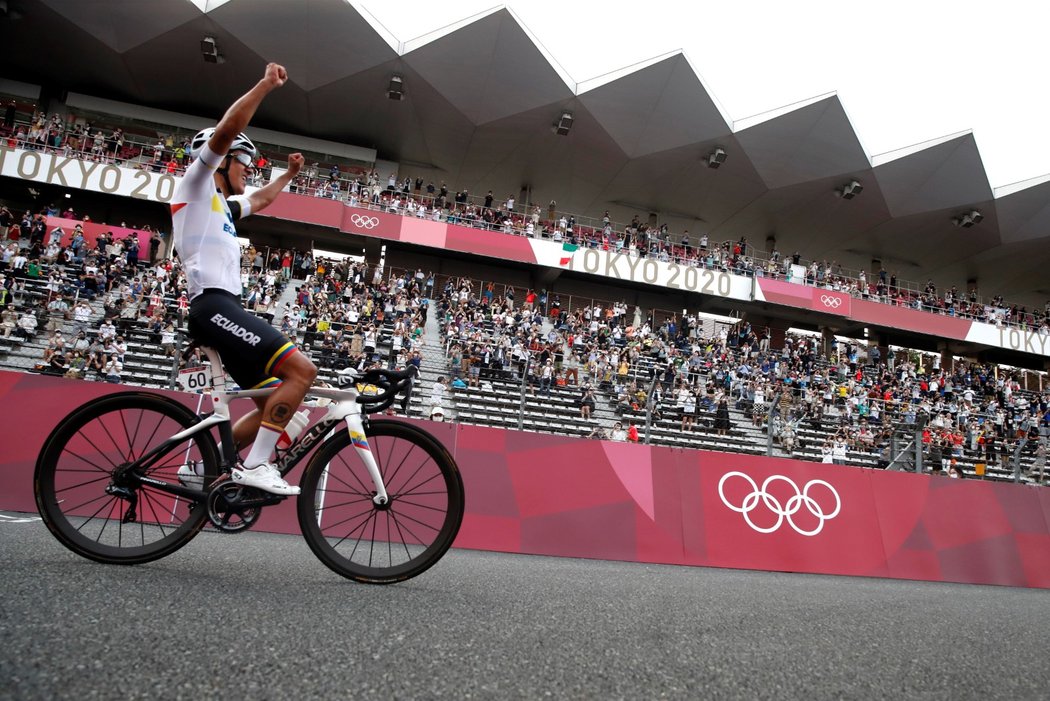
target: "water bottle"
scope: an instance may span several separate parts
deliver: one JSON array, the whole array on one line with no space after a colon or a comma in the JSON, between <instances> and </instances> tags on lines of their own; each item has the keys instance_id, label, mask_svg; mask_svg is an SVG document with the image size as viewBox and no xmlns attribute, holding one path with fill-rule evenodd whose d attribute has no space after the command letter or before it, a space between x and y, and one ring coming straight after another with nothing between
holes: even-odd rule
<instances>
[{"instance_id":1,"label":"water bottle","mask_svg":"<svg viewBox=\"0 0 1050 701\"><path fill-rule=\"evenodd\" d=\"M277 447L283 450L288 448L298 437L310 422L309 417L309 412L305 410L297 411L286 426L284 431L278 439L277 443Z\"/></svg>"}]
</instances>

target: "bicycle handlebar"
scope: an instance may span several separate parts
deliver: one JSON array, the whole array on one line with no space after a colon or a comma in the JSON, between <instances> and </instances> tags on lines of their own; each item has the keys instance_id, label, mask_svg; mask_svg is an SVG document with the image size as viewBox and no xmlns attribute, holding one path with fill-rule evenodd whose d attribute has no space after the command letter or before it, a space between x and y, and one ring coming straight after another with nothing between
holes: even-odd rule
<instances>
[{"instance_id":1,"label":"bicycle handlebar","mask_svg":"<svg viewBox=\"0 0 1050 701\"><path fill-rule=\"evenodd\" d=\"M373 385L380 390L374 394L361 394L356 398L357 402L365 406L365 410L370 413L379 413L392 405L399 394L404 394L400 403L403 411L407 412L407 407L410 400L414 384L414 379L418 374L418 368L410 364L404 371L397 371L377 368L365 371L362 375L353 378L353 383Z\"/></svg>"}]
</instances>

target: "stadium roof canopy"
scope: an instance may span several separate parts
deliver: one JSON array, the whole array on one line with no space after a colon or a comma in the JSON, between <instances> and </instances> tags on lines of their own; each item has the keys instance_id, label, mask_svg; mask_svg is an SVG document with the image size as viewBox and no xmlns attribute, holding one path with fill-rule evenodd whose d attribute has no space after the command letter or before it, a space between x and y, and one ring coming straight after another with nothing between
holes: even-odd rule
<instances>
[{"instance_id":1,"label":"stadium roof canopy","mask_svg":"<svg viewBox=\"0 0 1050 701\"><path fill-rule=\"evenodd\" d=\"M681 228L719 240L744 236L760 247L774 234L779 251L866 269L874 257L902 278L958 286L975 277L982 291L1037 305L1050 298L1050 177L992 191L972 134L962 133L876 157L866 153L838 97L832 93L732 124L682 53L675 52L589 82L575 84L508 9L498 8L410 42L401 42L345 0L169 0L146 2L111 0L8 0L8 12L0 15L0 42L6 46L3 77L39 84L50 93L72 91L216 119L233 99L260 77L267 60L286 65L291 83L266 100L253 125L376 149L380 158L401 163L403 171L476 194L491 189L500 199L528 187L532 202L558 201L558 209L597 217L609 209L617 219L651 212ZM205 63L200 44L212 36L225 62ZM389 100L387 93L393 75L403 78L403 100ZM976 209L984 219L969 228L952 223ZM568 135L558 135L554 126L566 111L573 116ZM853 198L840 197L841 189L856 180L864 190ZM708 158L718 148L727 156L719 168L708 167Z\"/></svg>"}]
</instances>

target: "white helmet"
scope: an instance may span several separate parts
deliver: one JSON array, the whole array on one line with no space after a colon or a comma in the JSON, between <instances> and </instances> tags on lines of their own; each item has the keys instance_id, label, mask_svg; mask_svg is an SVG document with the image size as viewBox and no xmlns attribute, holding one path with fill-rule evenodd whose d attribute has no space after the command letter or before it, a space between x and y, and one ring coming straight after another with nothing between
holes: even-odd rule
<instances>
[{"instance_id":1,"label":"white helmet","mask_svg":"<svg viewBox=\"0 0 1050 701\"><path fill-rule=\"evenodd\" d=\"M201 151L215 133L215 128L207 128L197 133L193 138L190 145L190 156L194 159L198 158ZM254 159L257 154L256 148L249 138L242 133L239 133L232 142L228 152L241 151L247 152Z\"/></svg>"}]
</instances>

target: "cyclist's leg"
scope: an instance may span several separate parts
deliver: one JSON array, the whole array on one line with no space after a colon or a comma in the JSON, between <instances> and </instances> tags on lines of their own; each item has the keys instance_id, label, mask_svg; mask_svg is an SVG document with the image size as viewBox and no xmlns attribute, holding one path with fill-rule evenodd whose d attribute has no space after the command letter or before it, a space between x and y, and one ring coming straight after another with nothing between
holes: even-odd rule
<instances>
[{"instance_id":1,"label":"cyclist's leg","mask_svg":"<svg viewBox=\"0 0 1050 701\"><path fill-rule=\"evenodd\" d=\"M273 426L285 427L296 409L302 402L307 392L312 385L317 373L316 367L303 353L295 352L274 373L282 382L274 393L266 397L253 398L257 408L240 418L232 429L238 450L254 442L263 421Z\"/></svg>"},{"instance_id":2,"label":"cyclist's leg","mask_svg":"<svg viewBox=\"0 0 1050 701\"><path fill-rule=\"evenodd\" d=\"M239 444L250 442L254 443L244 463L248 469L268 465L266 470L257 473L248 481L241 472L235 471L234 479L277 493L297 493L297 489L289 487L269 463L276 442L310 386L316 373L312 363L279 331L258 317L244 310L237 297L224 291L207 290L191 302L191 332L198 341L217 349L226 370L240 387L251 389L278 386L274 394L256 403L257 410L237 424L235 438ZM254 442L250 433L255 428Z\"/></svg>"},{"instance_id":3,"label":"cyclist's leg","mask_svg":"<svg viewBox=\"0 0 1050 701\"><path fill-rule=\"evenodd\" d=\"M235 423L232 430L235 444L238 450L240 450L251 444L254 440L259 428L267 397L257 397L252 399L257 407L243 416Z\"/></svg>"}]
</instances>

